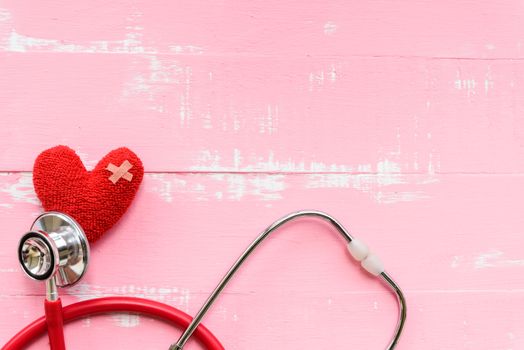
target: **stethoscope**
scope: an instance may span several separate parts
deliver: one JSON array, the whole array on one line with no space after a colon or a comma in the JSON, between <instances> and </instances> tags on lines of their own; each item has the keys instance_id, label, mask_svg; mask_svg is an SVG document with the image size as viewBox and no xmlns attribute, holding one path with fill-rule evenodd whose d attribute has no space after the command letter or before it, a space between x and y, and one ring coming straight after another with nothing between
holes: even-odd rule
<instances>
[{"instance_id":1,"label":"stethoscope","mask_svg":"<svg viewBox=\"0 0 524 350\"><path fill-rule=\"evenodd\" d=\"M135 312L165 320L185 330L177 341L168 348L172 350L182 350L192 335L208 349L215 350L224 350L218 339L200 322L228 283L244 262L267 237L281 226L294 219L307 216L321 218L333 225L345 240L351 256L361 263L362 267L371 274L381 279L397 297L399 306L399 315L394 334L386 350L395 349L403 330L406 318L406 302L402 290L385 270L381 261L364 243L350 235L346 229L335 219L328 214L318 211L299 211L288 215L274 222L254 240L231 267L210 295L194 318L179 310L168 305L146 299L130 297L107 297L79 302L63 307L58 294L58 287L65 287L77 283L86 272L89 259L89 243L80 225L71 217L63 213L55 212L48 212L41 215L35 220L30 230L21 238L18 248L18 258L24 272L32 279L46 282L45 315L27 326L14 336L2 349L11 350L23 348L36 338L47 331L51 350L65 350L63 324L73 320L95 314L114 312Z\"/></svg>"}]
</instances>

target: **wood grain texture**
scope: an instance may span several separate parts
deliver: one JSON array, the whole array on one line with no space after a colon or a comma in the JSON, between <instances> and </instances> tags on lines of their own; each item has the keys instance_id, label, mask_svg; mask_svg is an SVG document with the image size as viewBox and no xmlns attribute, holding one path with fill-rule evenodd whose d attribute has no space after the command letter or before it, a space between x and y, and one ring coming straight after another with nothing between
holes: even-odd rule
<instances>
[{"instance_id":1,"label":"wood grain texture","mask_svg":"<svg viewBox=\"0 0 524 350\"><path fill-rule=\"evenodd\" d=\"M126 217L93 247L90 269L82 283L63 291L64 304L107 295L142 296L162 301L194 314L227 268L254 237L272 221L296 209L320 209L333 215L377 252L408 295L409 321L398 349L524 349L524 273L522 199L524 195L524 57L522 52L524 8L520 1L294 1L210 2L205 5L191 1L31 2L1 0L0 11L0 219L4 224L0 240L0 344L5 343L16 331L43 313L43 286L25 278L18 267L15 250L18 239L42 210L31 183L32 162L41 150L64 143L77 150L89 169L111 149L126 144L142 158L146 172L144 183ZM396 321L396 302L384 287L353 263L337 234L323 222L304 219L285 227L263 245L225 292L204 322L229 349L384 349ZM165 349L181 332L156 320L125 314L89 318L66 327L68 348ZM47 341L41 338L32 348L45 348ZM189 343L188 349L199 349L198 344Z\"/></svg>"}]
</instances>

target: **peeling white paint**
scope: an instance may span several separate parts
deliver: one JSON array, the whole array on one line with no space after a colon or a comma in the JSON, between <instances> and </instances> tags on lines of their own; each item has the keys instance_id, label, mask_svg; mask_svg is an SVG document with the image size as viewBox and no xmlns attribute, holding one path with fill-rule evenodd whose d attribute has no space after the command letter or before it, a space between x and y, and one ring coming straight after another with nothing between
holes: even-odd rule
<instances>
[{"instance_id":1,"label":"peeling white paint","mask_svg":"<svg viewBox=\"0 0 524 350\"><path fill-rule=\"evenodd\" d=\"M309 84L309 91L313 91L316 85L320 87L324 85L325 78L325 74L323 70L322 70L318 72L310 72L308 76Z\"/></svg>"},{"instance_id":2,"label":"peeling white paint","mask_svg":"<svg viewBox=\"0 0 524 350\"><path fill-rule=\"evenodd\" d=\"M484 84L484 90L485 94L489 94L487 93L494 88L494 80L492 75L491 68L492 67L488 66L488 69L485 75Z\"/></svg>"},{"instance_id":3,"label":"peeling white paint","mask_svg":"<svg viewBox=\"0 0 524 350\"><path fill-rule=\"evenodd\" d=\"M456 79L454 83L456 89L459 90L466 90L469 92L474 93L477 83L475 79Z\"/></svg>"},{"instance_id":4,"label":"peeling white paint","mask_svg":"<svg viewBox=\"0 0 524 350\"><path fill-rule=\"evenodd\" d=\"M231 173L209 174L194 176L189 180L183 178L179 175L166 173L164 174L146 174L146 178L151 178L152 185L148 187L150 191L156 193L167 202L173 202L173 196L181 196L186 194L190 194L192 199L199 201L220 200L226 199L231 200L240 200L247 196L254 196L263 201L272 201L282 199L282 193L286 187L285 182L285 175L281 174L260 174L248 176L249 175Z\"/></svg>"},{"instance_id":5,"label":"peeling white paint","mask_svg":"<svg viewBox=\"0 0 524 350\"><path fill-rule=\"evenodd\" d=\"M317 88L322 88L326 82L333 84L337 81L338 77L336 64L330 64L329 68L321 69L317 71L309 72L308 77L309 91L313 91Z\"/></svg>"},{"instance_id":6,"label":"peeling white paint","mask_svg":"<svg viewBox=\"0 0 524 350\"><path fill-rule=\"evenodd\" d=\"M221 157L219 150L205 150L199 151L193 158L197 164L191 167L191 171L214 172L230 172L234 171L249 172L301 172L322 173L326 172L337 173L355 173L372 172L375 167L378 173L384 177L380 180L385 183L390 182L397 183L401 177L401 168L400 164L386 159L379 161L375 165L369 164L346 165L344 164L330 164L316 161L306 162L305 161L297 162L290 160L283 161L275 160L275 155L273 151L269 150L266 157L258 156L254 154L243 155L238 148L232 150L232 157L225 158ZM230 162L231 166L222 165L226 162ZM244 165L244 160L248 160L248 165Z\"/></svg>"},{"instance_id":7,"label":"peeling white paint","mask_svg":"<svg viewBox=\"0 0 524 350\"><path fill-rule=\"evenodd\" d=\"M233 112L233 130L236 132L240 130L242 123L242 122L237 113Z\"/></svg>"},{"instance_id":8,"label":"peeling white paint","mask_svg":"<svg viewBox=\"0 0 524 350\"><path fill-rule=\"evenodd\" d=\"M10 12L6 9L4 8L0 8L0 23L4 22L8 22L10 21L12 17Z\"/></svg>"},{"instance_id":9,"label":"peeling white paint","mask_svg":"<svg viewBox=\"0 0 524 350\"><path fill-rule=\"evenodd\" d=\"M455 269L459 266L460 262L463 258L462 256L454 256L451 264L451 268Z\"/></svg>"},{"instance_id":10,"label":"peeling white paint","mask_svg":"<svg viewBox=\"0 0 524 350\"><path fill-rule=\"evenodd\" d=\"M234 168L237 170L240 169L240 166L242 162L242 158L241 153L239 149L235 148L233 152L234 152L233 157Z\"/></svg>"},{"instance_id":11,"label":"peeling white paint","mask_svg":"<svg viewBox=\"0 0 524 350\"><path fill-rule=\"evenodd\" d=\"M483 253L474 258L474 266L476 269L480 269L500 267L507 267L524 266L524 259L508 259L502 251L495 250Z\"/></svg>"},{"instance_id":12,"label":"peeling white paint","mask_svg":"<svg viewBox=\"0 0 524 350\"><path fill-rule=\"evenodd\" d=\"M221 162L221 158L217 150L202 150L194 157L192 157L198 165L190 167L192 171L208 171L213 172L222 171L220 163ZM233 159L237 156L233 153ZM228 170L234 170L233 168Z\"/></svg>"},{"instance_id":13,"label":"peeling white paint","mask_svg":"<svg viewBox=\"0 0 524 350\"><path fill-rule=\"evenodd\" d=\"M187 312L191 296L189 290L185 289L180 289L176 287L172 288L168 288L164 287L160 288L144 286L127 285L117 286L101 286L84 283L81 282L69 288L70 293L81 300L86 300L117 295L124 295L145 298L169 304L173 304L178 308ZM110 315L118 326L128 328L137 327L140 323L140 315L132 313L118 313Z\"/></svg>"},{"instance_id":14,"label":"peeling white paint","mask_svg":"<svg viewBox=\"0 0 524 350\"><path fill-rule=\"evenodd\" d=\"M337 79L337 71L334 65L331 65L330 73L329 74L331 82L335 82Z\"/></svg>"},{"instance_id":15,"label":"peeling white paint","mask_svg":"<svg viewBox=\"0 0 524 350\"><path fill-rule=\"evenodd\" d=\"M157 54L161 53L176 54L202 54L204 50L200 47L193 45L170 44L164 47L158 47L146 46L143 42L143 27L138 23L142 18L142 14L137 12L132 13L126 18L129 23L125 28L128 31L121 40L100 40L88 41L84 43L77 43L49 38L42 38L25 35L17 31L12 20L12 15L6 8L0 8L0 22L3 26L2 32L6 34L3 38L0 36L0 49L9 52L50 52L73 53L101 53L124 54Z\"/></svg>"},{"instance_id":16,"label":"peeling white paint","mask_svg":"<svg viewBox=\"0 0 524 350\"><path fill-rule=\"evenodd\" d=\"M401 176L401 169L400 164L386 159L378 162L376 166L376 169L378 177L378 181L380 185L388 185L402 183Z\"/></svg>"},{"instance_id":17,"label":"peeling white paint","mask_svg":"<svg viewBox=\"0 0 524 350\"><path fill-rule=\"evenodd\" d=\"M140 316L139 314L127 313L114 313L116 314L111 314L111 316L116 322L118 326L125 328L130 328L137 327L140 323Z\"/></svg>"},{"instance_id":18,"label":"peeling white paint","mask_svg":"<svg viewBox=\"0 0 524 350\"><path fill-rule=\"evenodd\" d=\"M407 177L398 178L398 182L386 181L381 180L381 175L371 174L366 174L362 175L356 174L311 174L307 176L306 188L352 188L364 192L369 193L372 198L379 203L384 204L391 204L401 202L408 202L424 200L430 198L429 194L422 191L402 191L386 190L387 186L397 184L422 184L434 182L438 180L426 181L424 176L413 178L412 183L407 183Z\"/></svg>"},{"instance_id":19,"label":"peeling white paint","mask_svg":"<svg viewBox=\"0 0 524 350\"><path fill-rule=\"evenodd\" d=\"M282 192L286 189L285 180L285 175L280 174L278 175L271 175L257 176L249 178L250 189L248 192L249 195L253 195L267 201L272 201L282 199Z\"/></svg>"},{"instance_id":20,"label":"peeling white paint","mask_svg":"<svg viewBox=\"0 0 524 350\"><path fill-rule=\"evenodd\" d=\"M11 52L26 52L30 51L72 53L140 53L156 51L152 49L148 50L141 46L139 41L131 35L125 39L116 41L92 41L86 44L81 44L69 43L59 40L34 37L30 36L26 36L17 32L13 29L10 34L7 41L7 46L1 47L1 49Z\"/></svg>"},{"instance_id":21,"label":"peeling white paint","mask_svg":"<svg viewBox=\"0 0 524 350\"><path fill-rule=\"evenodd\" d=\"M187 311L191 297L191 292L187 289L175 287L161 287L139 286L131 285L109 286L102 286L81 282L68 288L69 293L81 300L86 300L117 295L125 295L149 299L174 305L182 310Z\"/></svg>"},{"instance_id":22,"label":"peeling white paint","mask_svg":"<svg viewBox=\"0 0 524 350\"><path fill-rule=\"evenodd\" d=\"M151 179L152 186L148 187L153 193L158 193L160 197L169 203L173 201L172 194L184 189L187 185L187 181L176 176L166 176L169 174L159 173L153 174L146 174L146 177Z\"/></svg>"},{"instance_id":23,"label":"peeling white paint","mask_svg":"<svg viewBox=\"0 0 524 350\"><path fill-rule=\"evenodd\" d=\"M271 105L267 105L267 113L259 119L259 134L267 134L271 135L275 134L278 129L279 109L278 105L273 106Z\"/></svg>"},{"instance_id":24,"label":"peeling white paint","mask_svg":"<svg viewBox=\"0 0 524 350\"><path fill-rule=\"evenodd\" d=\"M49 52L72 53L100 53L123 54L157 54L166 52L180 54L201 54L204 50L199 47L191 45L170 45L164 50L160 50L156 48L144 46L141 39L141 34L135 32L127 33L124 39L118 40L96 40L81 44L77 43L70 43L60 40L27 36L19 33L13 28L3 44L0 47L0 49L10 52Z\"/></svg>"},{"instance_id":25,"label":"peeling white paint","mask_svg":"<svg viewBox=\"0 0 524 350\"><path fill-rule=\"evenodd\" d=\"M400 191L396 192L390 191L389 192L383 191L379 191L373 195L375 199L378 203L391 204L401 202L409 202L423 200L431 198L428 194L422 191Z\"/></svg>"},{"instance_id":26,"label":"peeling white paint","mask_svg":"<svg viewBox=\"0 0 524 350\"><path fill-rule=\"evenodd\" d=\"M457 70L456 74L456 78L454 81L454 88L460 91L465 91L467 92L467 96L469 97L476 94L476 87L479 85L476 80L472 78L466 79L462 78L461 76L461 72Z\"/></svg>"},{"instance_id":27,"label":"peeling white paint","mask_svg":"<svg viewBox=\"0 0 524 350\"><path fill-rule=\"evenodd\" d=\"M18 176L17 182L13 184L0 187L0 192L8 194L14 201L20 202L24 202L38 205L41 203L38 199L34 190L32 179L32 173L20 173Z\"/></svg>"},{"instance_id":28,"label":"peeling white paint","mask_svg":"<svg viewBox=\"0 0 524 350\"><path fill-rule=\"evenodd\" d=\"M217 175L211 175L212 178L221 182L224 181L227 183L227 191L226 189L227 198L233 200L239 200L249 195L258 197L262 200L270 201L273 200L278 200L282 198L281 192L283 192L285 188L285 175L265 175L247 176L243 174L219 174Z\"/></svg>"},{"instance_id":29,"label":"peeling white paint","mask_svg":"<svg viewBox=\"0 0 524 350\"><path fill-rule=\"evenodd\" d=\"M136 61L136 65L141 64L145 59L149 63L146 70L138 68L131 70L136 72L128 81L123 84L122 98L126 99L130 98L133 99L137 96L144 96L147 104L146 108L162 113L166 111L166 106L162 103L163 99L156 98L172 89L173 84L181 84L186 81L185 72L185 68L180 66L177 60L172 57L166 56L161 57L151 54L149 55L143 55Z\"/></svg>"},{"instance_id":30,"label":"peeling white paint","mask_svg":"<svg viewBox=\"0 0 524 350\"><path fill-rule=\"evenodd\" d=\"M226 166L222 165L223 160L220 156L218 151L207 150L200 152L196 158L198 164L190 169L195 171L216 172L301 172L312 173L307 175L306 188L352 188L371 193L376 201L382 203L390 203L416 201L429 198L428 194L422 191L387 191L382 188L393 185L407 184L408 179L413 184L428 184L438 182L435 173L439 166L430 153L427 174L422 174L410 177L403 175L400 163L387 159L383 159L374 164L358 164L353 166L337 164L328 164L321 162L295 162L291 161L283 162L276 160L273 151L269 151L266 159L249 155L243 155L239 149L234 149L230 162L233 166ZM245 175L235 177L230 177L229 193L233 194L233 198L241 198L247 191ZM280 179L271 186L283 188L284 179ZM248 161L250 165L244 165L244 160ZM279 198L273 195L269 198Z\"/></svg>"},{"instance_id":31,"label":"peeling white paint","mask_svg":"<svg viewBox=\"0 0 524 350\"><path fill-rule=\"evenodd\" d=\"M326 35L331 35L335 34L337 30L337 25L333 22L329 21L325 23L323 28L325 36Z\"/></svg>"}]
</instances>

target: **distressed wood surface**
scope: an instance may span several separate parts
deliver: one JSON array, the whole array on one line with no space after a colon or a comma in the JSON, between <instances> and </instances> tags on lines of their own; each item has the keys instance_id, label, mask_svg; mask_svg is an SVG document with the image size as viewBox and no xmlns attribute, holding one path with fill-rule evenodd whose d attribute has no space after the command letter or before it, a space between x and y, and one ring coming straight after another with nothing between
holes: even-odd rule
<instances>
[{"instance_id":1,"label":"distressed wood surface","mask_svg":"<svg viewBox=\"0 0 524 350\"><path fill-rule=\"evenodd\" d=\"M63 292L65 304L107 295L141 296L159 300L194 314L227 268L256 235L276 218L298 209L319 209L332 214L377 252L408 295L409 321L398 349L524 349L524 271L522 198L524 194L524 8L519 1L398 1L212 2L205 5L189 1L27 2L1 0L0 11L0 219L4 224L0 240L0 344L5 343L13 334L43 312L43 286L25 278L18 267L15 250L18 239L42 210L31 185L32 162L40 151L60 143L75 148L89 168L112 148L127 145L143 158L146 174L144 182L127 216L99 242L93 245L89 272L81 283ZM229 349L384 349L396 321L396 303L392 295L351 261L337 233L320 221L303 219L284 228L263 245L225 292L204 322ZM136 315L121 314L84 319L66 327L68 348L166 349L181 332L159 321ZM40 339L31 348L44 349L48 340ZM200 349L198 344L190 343L187 349Z\"/></svg>"}]
</instances>

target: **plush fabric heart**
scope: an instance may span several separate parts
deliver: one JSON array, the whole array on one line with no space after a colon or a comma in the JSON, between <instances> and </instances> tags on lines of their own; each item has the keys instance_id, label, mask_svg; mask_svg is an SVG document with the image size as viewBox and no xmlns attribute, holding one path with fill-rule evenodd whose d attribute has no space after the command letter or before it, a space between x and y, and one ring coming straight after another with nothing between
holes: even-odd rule
<instances>
[{"instance_id":1,"label":"plush fabric heart","mask_svg":"<svg viewBox=\"0 0 524 350\"><path fill-rule=\"evenodd\" d=\"M130 150L126 148L119 148L110 152L100 161L92 171L87 171L77 154L67 146L57 146L41 153L37 158L34 165L33 180L36 193L46 211L58 211L72 216L83 228L89 241L93 242L97 240L119 220L129 207L138 189L143 177L143 166L141 160Z\"/></svg>"}]
</instances>

